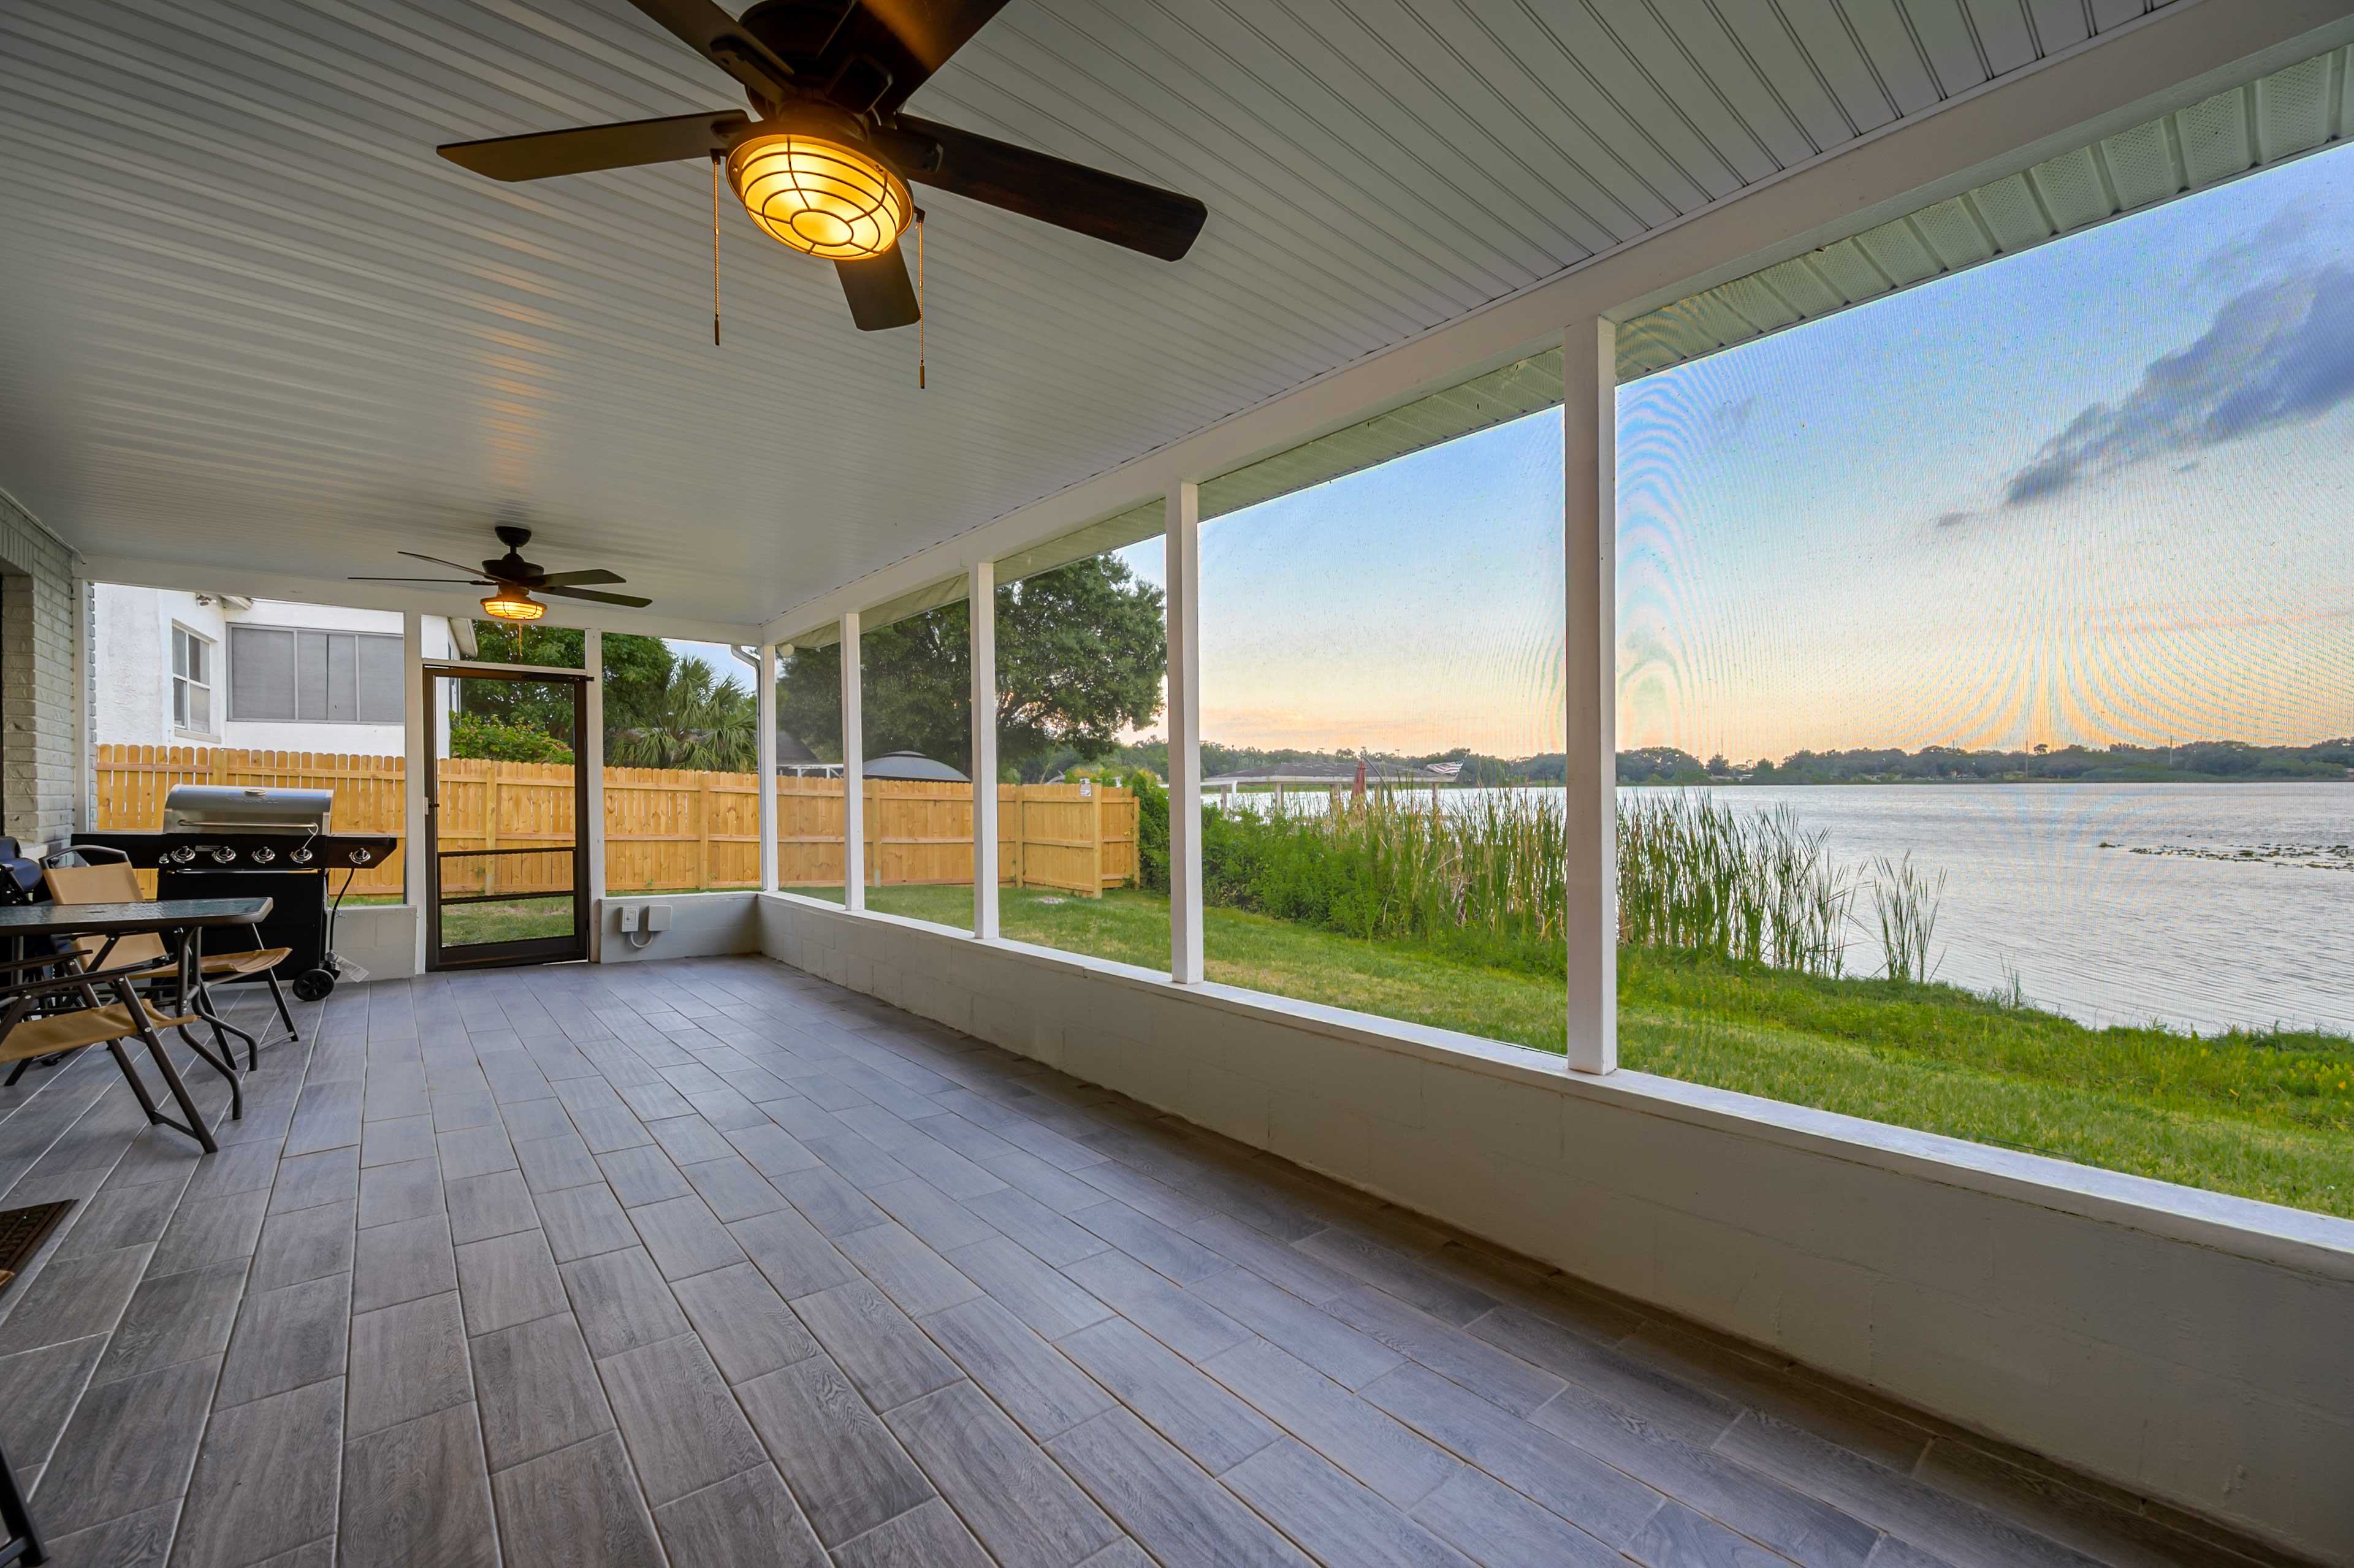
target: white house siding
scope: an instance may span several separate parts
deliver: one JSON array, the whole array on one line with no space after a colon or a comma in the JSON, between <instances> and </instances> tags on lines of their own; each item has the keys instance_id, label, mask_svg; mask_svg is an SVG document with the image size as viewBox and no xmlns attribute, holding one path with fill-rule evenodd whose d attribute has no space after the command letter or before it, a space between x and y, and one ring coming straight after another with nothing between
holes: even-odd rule
<instances>
[{"instance_id":1,"label":"white house siding","mask_svg":"<svg viewBox=\"0 0 2354 1568\"><path fill-rule=\"evenodd\" d=\"M243 625L400 634L400 613L258 599L244 609L217 596L115 585L97 585L93 598L93 739L97 744L217 746L239 748L384 756L402 756L406 748L399 723L243 721L228 716L229 627ZM209 734L178 729L171 720L171 631L175 623L211 640L216 647L212 676L214 725ZM423 652L428 658L446 658L452 652L447 620L428 616L422 626Z\"/></svg>"}]
</instances>

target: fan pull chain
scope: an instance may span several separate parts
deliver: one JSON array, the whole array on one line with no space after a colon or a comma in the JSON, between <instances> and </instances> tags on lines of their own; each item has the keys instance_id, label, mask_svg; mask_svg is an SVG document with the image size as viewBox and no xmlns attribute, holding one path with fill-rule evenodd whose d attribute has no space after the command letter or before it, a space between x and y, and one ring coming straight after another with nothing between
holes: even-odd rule
<instances>
[{"instance_id":1,"label":"fan pull chain","mask_svg":"<svg viewBox=\"0 0 2354 1568\"><path fill-rule=\"evenodd\" d=\"M712 214L714 306L713 314L713 341L716 347L721 344L719 261L719 198L720 154L714 153L711 159L713 204Z\"/></svg>"},{"instance_id":2,"label":"fan pull chain","mask_svg":"<svg viewBox=\"0 0 2354 1568\"><path fill-rule=\"evenodd\" d=\"M918 381L919 391L926 388L926 332L925 287L926 256L924 214L919 207L914 215L918 248L917 279L919 344Z\"/></svg>"}]
</instances>

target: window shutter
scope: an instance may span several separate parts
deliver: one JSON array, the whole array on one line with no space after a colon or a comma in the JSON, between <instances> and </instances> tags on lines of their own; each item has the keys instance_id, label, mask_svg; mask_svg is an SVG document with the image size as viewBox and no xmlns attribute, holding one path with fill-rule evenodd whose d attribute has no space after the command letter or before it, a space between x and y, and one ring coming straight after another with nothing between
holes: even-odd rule
<instances>
[{"instance_id":1,"label":"window shutter","mask_svg":"<svg viewBox=\"0 0 2354 1568\"><path fill-rule=\"evenodd\" d=\"M237 626L229 629L229 714L233 719L251 721L283 721L296 718L295 634L289 630Z\"/></svg>"}]
</instances>

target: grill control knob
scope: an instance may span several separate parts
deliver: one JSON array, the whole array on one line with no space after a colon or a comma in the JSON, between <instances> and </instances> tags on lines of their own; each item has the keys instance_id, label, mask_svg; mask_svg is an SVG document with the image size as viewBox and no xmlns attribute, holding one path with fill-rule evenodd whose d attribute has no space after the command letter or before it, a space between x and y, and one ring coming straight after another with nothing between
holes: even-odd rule
<instances>
[{"instance_id":1,"label":"grill control knob","mask_svg":"<svg viewBox=\"0 0 2354 1568\"><path fill-rule=\"evenodd\" d=\"M267 864L274 861L276 855L273 850L265 845L257 847L249 857L254 864Z\"/></svg>"},{"instance_id":2,"label":"grill control knob","mask_svg":"<svg viewBox=\"0 0 2354 1568\"><path fill-rule=\"evenodd\" d=\"M348 858L354 865L364 866L372 863L375 858L373 852L364 847L355 847L349 852Z\"/></svg>"},{"instance_id":3,"label":"grill control knob","mask_svg":"<svg viewBox=\"0 0 2354 1568\"><path fill-rule=\"evenodd\" d=\"M289 853L289 860L295 864L307 864L313 857L313 852L306 848L298 848Z\"/></svg>"},{"instance_id":4,"label":"grill control knob","mask_svg":"<svg viewBox=\"0 0 2354 1568\"><path fill-rule=\"evenodd\" d=\"M210 856L217 864L227 864L233 863L236 858L236 853L233 848L225 845L213 848Z\"/></svg>"},{"instance_id":5,"label":"grill control knob","mask_svg":"<svg viewBox=\"0 0 2354 1568\"><path fill-rule=\"evenodd\" d=\"M196 853L193 847L184 845L166 852L166 858L178 864L186 864L194 860Z\"/></svg>"}]
</instances>

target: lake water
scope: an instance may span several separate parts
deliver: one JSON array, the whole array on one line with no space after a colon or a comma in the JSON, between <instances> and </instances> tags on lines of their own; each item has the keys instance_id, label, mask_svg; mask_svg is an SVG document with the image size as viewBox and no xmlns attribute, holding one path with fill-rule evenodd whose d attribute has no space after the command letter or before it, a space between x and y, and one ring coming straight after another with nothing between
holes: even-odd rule
<instances>
[{"instance_id":1,"label":"lake water","mask_svg":"<svg viewBox=\"0 0 2354 1568\"><path fill-rule=\"evenodd\" d=\"M1935 934L1936 979L1978 990L2007 989L2013 972L2030 1001L2095 1023L2160 1022L2209 1032L2233 1025L2319 1027L2354 1034L2354 782L2320 784L1755 787L1719 791L1725 802L1756 810L1787 805L1804 827L1827 832L1831 855L1850 867L1911 852L1916 868L1947 874ZM1856 929L1850 972L1877 971L1876 933ZM1291 809L1323 810L1321 791L1294 793ZM1464 804L1479 791L1441 791L1447 805ZM1869 893L1857 900L1856 916L1872 919Z\"/></svg>"}]
</instances>

